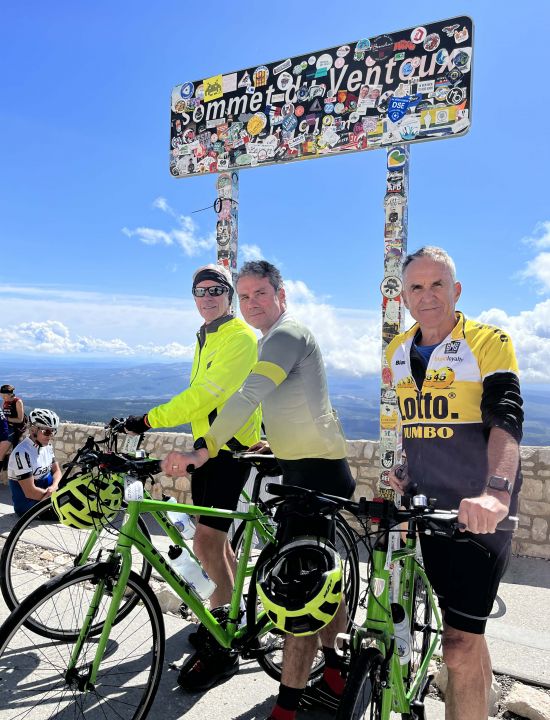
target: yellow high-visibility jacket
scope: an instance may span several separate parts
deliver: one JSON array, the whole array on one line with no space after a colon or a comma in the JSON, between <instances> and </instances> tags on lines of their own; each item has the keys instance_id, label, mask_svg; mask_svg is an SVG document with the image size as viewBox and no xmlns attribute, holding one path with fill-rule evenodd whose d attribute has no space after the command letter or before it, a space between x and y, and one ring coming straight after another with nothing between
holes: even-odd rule
<instances>
[{"instance_id":1,"label":"yellow high-visibility jacket","mask_svg":"<svg viewBox=\"0 0 550 720\"><path fill-rule=\"evenodd\" d=\"M150 410L146 416L152 428L170 427L191 422L194 439L205 435L219 412L234 392L239 389L257 361L257 338L251 329L241 320L232 316L225 316L201 327L198 333L189 387L169 401ZM260 439L261 410L257 408L222 449L245 449Z\"/></svg>"}]
</instances>

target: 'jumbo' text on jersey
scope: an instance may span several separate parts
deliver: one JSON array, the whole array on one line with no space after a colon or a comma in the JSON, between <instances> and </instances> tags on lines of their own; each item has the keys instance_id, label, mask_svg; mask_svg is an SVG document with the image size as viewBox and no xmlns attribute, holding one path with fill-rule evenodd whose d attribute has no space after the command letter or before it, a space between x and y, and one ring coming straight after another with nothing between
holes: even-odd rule
<instances>
[{"instance_id":1,"label":"'jumbo' text on jersey","mask_svg":"<svg viewBox=\"0 0 550 720\"><path fill-rule=\"evenodd\" d=\"M436 498L440 507L457 508L461 499L480 495L485 490L488 472L487 443L491 427L501 427L517 439L521 440L522 402L519 392L518 371L514 350L509 336L497 328L465 319L461 313L457 313L457 323L452 332L433 350L421 385L417 384L418 374L411 360L411 349L419 328L418 324L393 339L386 351L387 361L392 373L392 383L397 393L404 448L407 457L409 477L426 496ZM511 506L513 513L521 483L518 470Z\"/></svg>"},{"instance_id":2,"label":"'jumbo' text on jersey","mask_svg":"<svg viewBox=\"0 0 550 720\"><path fill-rule=\"evenodd\" d=\"M225 316L202 326L198 334L189 387L169 401L150 410L147 415L151 428L170 427L191 422L194 439L204 436L229 398L242 384L257 361L257 338L250 328L241 320L232 316ZM261 413L259 409L249 413L226 440L233 450L244 449L257 442L260 437Z\"/></svg>"},{"instance_id":3,"label":"'jumbo' text on jersey","mask_svg":"<svg viewBox=\"0 0 550 720\"><path fill-rule=\"evenodd\" d=\"M261 402L267 439L274 454L281 459L290 460L308 458L342 459L346 457L345 439L338 419L330 404L324 366L319 348L311 332L289 315L284 312L264 337L258 342L259 359L242 387L231 397L205 437L210 456L215 456L224 443Z\"/></svg>"},{"instance_id":4,"label":"'jumbo' text on jersey","mask_svg":"<svg viewBox=\"0 0 550 720\"><path fill-rule=\"evenodd\" d=\"M8 470L8 479L16 481L25 476L31 474L36 481L47 475L51 472L52 465L55 461L54 452L52 445L40 446L35 444L30 438L26 438L16 446L9 457Z\"/></svg>"}]
</instances>

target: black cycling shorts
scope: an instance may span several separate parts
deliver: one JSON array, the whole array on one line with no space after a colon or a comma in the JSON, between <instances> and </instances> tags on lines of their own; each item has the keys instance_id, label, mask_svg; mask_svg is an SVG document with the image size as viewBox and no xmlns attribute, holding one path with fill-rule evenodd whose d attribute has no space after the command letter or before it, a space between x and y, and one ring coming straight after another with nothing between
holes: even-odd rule
<instances>
[{"instance_id":1,"label":"black cycling shorts","mask_svg":"<svg viewBox=\"0 0 550 720\"><path fill-rule=\"evenodd\" d=\"M191 488L193 504L205 507L213 507L231 510L236 510L242 490L250 473L250 465L239 461L232 456L231 452L222 450L215 458L211 458L200 468L192 473ZM225 532L231 527L232 519L210 516L200 516L198 522L203 525Z\"/></svg>"},{"instance_id":2,"label":"black cycling shorts","mask_svg":"<svg viewBox=\"0 0 550 720\"><path fill-rule=\"evenodd\" d=\"M277 459L283 474L283 484L294 485L329 494L347 498L351 497L355 488L355 483L346 459L339 459L307 458L296 460L285 460ZM334 522L327 518L318 516L306 517L298 513L293 517L284 518L286 526L284 534L285 541L293 537L308 535L326 538L335 543L335 529Z\"/></svg>"},{"instance_id":3,"label":"black cycling shorts","mask_svg":"<svg viewBox=\"0 0 550 720\"><path fill-rule=\"evenodd\" d=\"M484 634L487 619L491 612L500 581L506 569L510 557L511 533L498 532L490 535L474 535L464 532L464 540L471 538L484 546L482 547L466 541L446 538L421 535L422 554L427 575L438 598L447 625L459 630L476 634Z\"/></svg>"}]
</instances>

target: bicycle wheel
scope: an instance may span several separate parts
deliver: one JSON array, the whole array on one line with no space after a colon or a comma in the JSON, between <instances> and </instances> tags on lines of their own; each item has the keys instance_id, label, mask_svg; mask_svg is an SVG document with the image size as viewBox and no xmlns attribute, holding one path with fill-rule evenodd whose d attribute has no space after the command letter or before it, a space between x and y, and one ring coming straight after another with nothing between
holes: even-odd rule
<instances>
[{"instance_id":1,"label":"bicycle wheel","mask_svg":"<svg viewBox=\"0 0 550 720\"><path fill-rule=\"evenodd\" d=\"M380 720L382 708L381 668L383 661L383 655L375 648L370 647L360 651L358 656L353 660L337 715L337 720Z\"/></svg>"},{"instance_id":2,"label":"bicycle wheel","mask_svg":"<svg viewBox=\"0 0 550 720\"><path fill-rule=\"evenodd\" d=\"M344 590L348 615L348 631L351 627L357 608L359 596L359 564L357 548L351 531L343 518L336 516L336 549L342 559L344 579ZM265 654L258 657L258 663L269 676L278 681L281 679L284 638L284 634L278 633L272 633L266 636L266 642L271 650ZM310 674L310 680L317 680L324 672L324 656L320 646L313 662Z\"/></svg>"},{"instance_id":3,"label":"bicycle wheel","mask_svg":"<svg viewBox=\"0 0 550 720\"><path fill-rule=\"evenodd\" d=\"M51 503L49 498L40 502L21 517L11 531L0 554L0 586L4 599L10 610L14 609L37 588L53 576L59 575L76 565L91 531L62 526L52 512ZM118 530L124 521L124 512L120 511L100 534L88 560L90 562L97 560L101 551L103 558L118 540ZM29 616L27 623L37 634L54 639L59 639L78 631L78 629L46 626ZM132 552L132 567L145 581L149 580L152 568L141 554L133 547ZM119 610L120 618L125 615L138 600L129 592ZM150 540L150 535L144 520L140 516L138 523L140 530Z\"/></svg>"},{"instance_id":4,"label":"bicycle wheel","mask_svg":"<svg viewBox=\"0 0 550 720\"><path fill-rule=\"evenodd\" d=\"M97 637L87 636L83 641L75 670L68 670L75 644L73 640L44 640L26 625L31 616L49 627L53 615L57 616L56 624L82 627L98 582L107 581L97 612L96 621L104 621L111 597L107 588L116 580L111 563L99 563L73 569L41 586L10 615L2 627L0 646L0 704L3 720L13 720L24 717L28 720L54 717L58 720L85 717L89 720L104 720L108 717L129 720L145 718L154 699L161 676L165 643L162 613L153 592L138 575L131 573L128 586L139 601L111 632L94 686L86 691L80 689L87 678L97 647Z\"/></svg>"},{"instance_id":5,"label":"bicycle wheel","mask_svg":"<svg viewBox=\"0 0 550 720\"><path fill-rule=\"evenodd\" d=\"M416 574L414 580L411 625L411 657L409 665L409 677L406 686L410 685L427 654L432 641L432 634L434 631L432 627L432 622L433 616L432 607L429 601L429 593L422 577Z\"/></svg>"}]
</instances>

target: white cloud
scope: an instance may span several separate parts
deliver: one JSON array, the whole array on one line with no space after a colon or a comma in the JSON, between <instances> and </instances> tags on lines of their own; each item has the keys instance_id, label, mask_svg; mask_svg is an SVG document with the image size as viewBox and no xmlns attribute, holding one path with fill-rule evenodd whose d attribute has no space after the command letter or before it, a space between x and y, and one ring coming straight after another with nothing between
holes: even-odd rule
<instances>
[{"instance_id":1,"label":"white cloud","mask_svg":"<svg viewBox=\"0 0 550 720\"><path fill-rule=\"evenodd\" d=\"M201 321L192 300L132 295L119 296L46 287L0 286L1 325L0 330L0 355L25 354L92 356L123 356L153 359L158 358L191 360L197 331ZM290 311L312 330L320 345L327 366L330 370L357 375L379 374L380 369L381 343L381 322L379 310L338 308L317 297L302 280L287 280L285 284ZM480 314L478 320L499 326L510 333L517 353L522 380L528 382L550 382L550 367L546 359L550 356L550 298L514 316L494 307Z\"/></svg>"},{"instance_id":2,"label":"white cloud","mask_svg":"<svg viewBox=\"0 0 550 720\"><path fill-rule=\"evenodd\" d=\"M380 370L381 352L381 323L380 314L374 311L362 311L336 308L319 300L303 281L285 280L289 310L302 322L310 328L319 343L325 363L329 369L355 375L377 374Z\"/></svg>"},{"instance_id":3,"label":"white cloud","mask_svg":"<svg viewBox=\"0 0 550 720\"><path fill-rule=\"evenodd\" d=\"M189 216L177 214L168 204L165 198L159 197L153 201L153 207L176 219L179 227L166 231L157 228L141 227L130 229L126 227L122 228L122 232L129 238L136 237L145 244L150 245L164 244L169 246L174 244L179 246L187 256L191 257L214 247L216 243L215 231L203 237L198 236L198 229L194 220Z\"/></svg>"},{"instance_id":4,"label":"white cloud","mask_svg":"<svg viewBox=\"0 0 550 720\"><path fill-rule=\"evenodd\" d=\"M550 298L538 304L531 310L523 311L516 315L509 315L502 310L493 308L480 314L479 320L486 323L496 325L510 334L517 355L521 379L526 382L550 382L550 368L548 362L550 355Z\"/></svg>"},{"instance_id":5,"label":"white cloud","mask_svg":"<svg viewBox=\"0 0 550 720\"><path fill-rule=\"evenodd\" d=\"M239 250L243 257L244 261L251 261L264 259L265 255L259 246L254 244L243 244L239 246Z\"/></svg>"},{"instance_id":6,"label":"white cloud","mask_svg":"<svg viewBox=\"0 0 550 720\"><path fill-rule=\"evenodd\" d=\"M538 283L540 287L540 292L545 294L550 292L550 252L541 252L533 259L527 263L526 267L522 273L523 279L531 278L535 279Z\"/></svg>"},{"instance_id":7,"label":"white cloud","mask_svg":"<svg viewBox=\"0 0 550 720\"><path fill-rule=\"evenodd\" d=\"M153 343L139 344L132 346L120 338L104 339L79 335L72 336L70 329L62 323L57 321L48 321L44 322L31 322L2 328L2 334L0 338L0 351L4 354L15 351L19 354L27 353L59 356L64 355L160 357L191 360L194 352L194 344L187 346L174 342L164 345L157 345Z\"/></svg>"},{"instance_id":8,"label":"white cloud","mask_svg":"<svg viewBox=\"0 0 550 720\"><path fill-rule=\"evenodd\" d=\"M523 238L523 242L538 248L550 248L550 221L540 221L535 227L533 234L530 236Z\"/></svg>"},{"instance_id":9,"label":"white cloud","mask_svg":"<svg viewBox=\"0 0 550 720\"><path fill-rule=\"evenodd\" d=\"M521 279L533 279L539 284L539 293L544 294L550 291L550 252L545 252L544 249L550 248L550 221L544 221L537 224L532 235L523 239L523 242L539 250L543 250L531 260L527 264L525 268L520 274Z\"/></svg>"}]
</instances>

